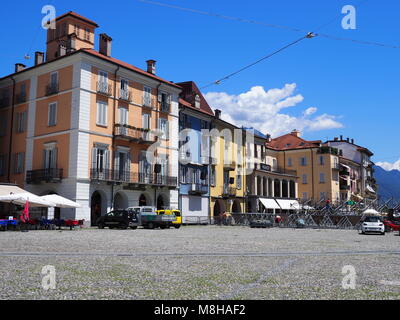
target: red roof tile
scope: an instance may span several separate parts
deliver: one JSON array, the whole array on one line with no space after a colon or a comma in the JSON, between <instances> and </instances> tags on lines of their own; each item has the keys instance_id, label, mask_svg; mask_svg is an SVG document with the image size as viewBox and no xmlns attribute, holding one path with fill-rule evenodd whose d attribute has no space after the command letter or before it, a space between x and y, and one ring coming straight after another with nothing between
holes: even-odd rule
<instances>
[{"instance_id":1,"label":"red roof tile","mask_svg":"<svg viewBox=\"0 0 400 320\"><path fill-rule=\"evenodd\" d=\"M68 16L71 16L81 20L87 23L94 25L95 27L99 27L97 23L78 14L72 11L70 11L56 18L56 21L60 20Z\"/></svg>"},{"instance_id":2,"label":"red roof tile","mask_svg":"<svg viewBox=\"0 0 400 320\"><path fill-rule=\"evenodd\" d=\"M167 84L175 87L181 89L181 87L180 86L176 84L161 78L145 71L132 65L117 59L110 57L104 55L93 49L82 49L83 51L91 54L95 56L126 68L146 76L165 83Z\"/></svg>"},{"instance_id":3,"label":"red roof tile","mask_svg":"<svg viewBox=\"0 0 400 320\"><path fill-rule=\"evenodd\" d=\"M290 133L274 139L269 143L267 143L267 147L277 150L284 150L303 149L315 147L319 147L321 141L307 141Z\"/></svg>"}]
</instances>

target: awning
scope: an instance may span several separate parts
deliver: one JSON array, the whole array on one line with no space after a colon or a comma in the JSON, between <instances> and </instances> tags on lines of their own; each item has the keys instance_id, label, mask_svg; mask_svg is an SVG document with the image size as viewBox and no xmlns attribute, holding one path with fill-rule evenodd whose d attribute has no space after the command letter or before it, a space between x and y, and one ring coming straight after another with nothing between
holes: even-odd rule
<instances>
[{"instance_id":1,"label":"awning","mask_svg":"<svg viewBox=\"0 0 400 320\"><path fill-rule=\"evenodd\" d=\"M340 165L349 170L350 173L351 168L348 166L341 163Z\"/></svg>"},{"instance_id":2,"label":"awning","mask_svg":"<svg viewBox=\"0 0 400 320\"><path fill-rule=\"evenodd\" d=\"M46 201L49 201L55 204L55 207L62 208L79 208L82 206L81 205L75 202L61 196L54 194L50 195L48 195L40 197L42 199Z\"/></svg>"},{"instance_id":3,"label":"awning","mask_svg":"<svg viewBox=\"0 0 400 320\"><path fill-rule=\"evenodd\" d=\"M33 194L25 191L24 193L20 193L5 195L0 196L0 202L4 202L11 203L23 206L28 201L30 206L33 207L55 207L55 204L49 201L40 198L40 197Z\"/></svg>"},{"instance_id":4,"label":"awning","mask_svg":"<svg viewBox=\"0 0 400 320\"><path fill-rule=\"evenodd\" d=\"M300 205L297 200L286 200L278 199L275 201L277 201L279 205L282 209L283 210L300 210Z\"/></svg>"},{"instance_id":5,"label":"awning","mask_svg":"<svg viewBox=\"0 0 400 320\"><path fill-rule=\"evenodd\" d=\"M267 199L259 198L259 201L263 204L266 209L281 209L280 207L274 199Z\"/></svg>"},{"instance_id":6,"label":"awning","mask_svg":"<svg viewBox=\"0 0 400 320\"><path fill-rule=\"evenodd\" d=\"M7 196L12 194L25 193L26 191L14 185L0 185L0 196Z\"/></svg>"},{"instance_id":7,"label":"awning","mask_svg":"<svg viewBox=\"0 0 400 320\"><path fill-rule=\"evenodd\" d=\"M368 209L364 211L363 214L375 215L379 215L381 214L377 211L373 209Z\"/></svg>"}]
</instances>

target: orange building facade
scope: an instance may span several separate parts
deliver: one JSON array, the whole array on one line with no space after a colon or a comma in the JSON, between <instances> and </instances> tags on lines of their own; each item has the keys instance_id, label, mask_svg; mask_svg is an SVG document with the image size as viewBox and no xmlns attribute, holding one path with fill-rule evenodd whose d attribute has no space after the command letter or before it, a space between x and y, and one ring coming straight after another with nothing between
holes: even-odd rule
<instances>
[{"instance_id":1,"label":"orange building facade","mask_svg":"<svg viewBox=\"0 0 400 320\"><path fill-rule=\"evenodd\" d=\"M55 193L80 203L82 207L77 209L61 209L62 218L82 219L94 225L97 218L112 208L126 208L131 206L146 205L161 208L178 208L178 128L180 87L155 75L155 61L147 60L147 70L143 70L111 57L112 38L101 33L99 51L94 50L94 34L97 24L71 11L56 19L56 30L48 30L46 62L43 53L36 52L34 67L26 68L22 65L16 65L16 73L0 79L0 182L15 183L27 190L39 195ZM148 158L150 153L155 160ZM53 215L49 209L49 218Z\"/></svg>"}]
</instances>

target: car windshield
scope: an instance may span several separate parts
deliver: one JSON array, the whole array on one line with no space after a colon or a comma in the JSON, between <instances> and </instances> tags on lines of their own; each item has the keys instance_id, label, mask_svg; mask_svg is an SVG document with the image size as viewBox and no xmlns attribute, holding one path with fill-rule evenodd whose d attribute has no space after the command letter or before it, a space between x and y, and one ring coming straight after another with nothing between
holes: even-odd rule
<instances>
[{"instance_id":1,"label":"car windshield","mask_svg":"<svg viewBox=\"0 0 400 320\"><path fill-rule=\"evenodd\" d=\"M365 222L369 222L374 223L381 222L381 219L378 217L374 217L370 216L372 217L366 217L364 221Z\"/></svg>"}]
</instances>

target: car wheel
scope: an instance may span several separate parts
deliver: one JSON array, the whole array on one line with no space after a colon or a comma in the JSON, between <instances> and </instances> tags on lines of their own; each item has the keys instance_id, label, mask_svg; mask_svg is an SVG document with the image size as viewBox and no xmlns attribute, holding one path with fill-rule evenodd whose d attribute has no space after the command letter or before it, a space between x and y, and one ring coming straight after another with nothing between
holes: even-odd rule
<instances>
[{"instance_id":1,"label":"car wheel","mask_svg":"<svg viewBox=\"0 0 400 320\"><path fill-rule=\"evenodd\" d=\"M385 234L385 232L383 232L380 234L384 236Z\"/></svg>"},{"instance_id":2,"label":"car wheel","mask_svg":"<svg viewBox=\"0 0 400 320\"><path fill-rule=\"evenodd\" d=\"M122 224L121 223L120 228L124 230L128 229L128 224L124 224L126 223Z\"/></svg>"},{"instance_id":3,"label":"car wheel","mask_svg":"<svg viewBox=\"0 0 400 320\"><path fill-rule=\"evenodd\" d=\"M136 226L131 227L132 230L135 230L139 227Z\"/></svg>"},{"instance_id":4,"label":"car wheel","mask_svg":"<svg viewBox=\"0 0 400 320\"><path fill-rule=\"evenodd\" d=\"M154 229L155 227L153 223L149 223L148 226L149 229Z\"/></svg>"},{"instance_id":5,"label":"car wheel","mask_svg":"<svg viewBox=\"0 0 400 320\"><path fill-rule=\"evenodd\" d=\"M177 225L173 227L176 229L180 229L181 225Z\"/></svg>"},{"instance_id":6,"label":"car wheel","mask_svg":"<svg viewBox=\"0 0 400 320\"><path fill-rule=\"evenodd\" d=\"M102 223L98 223L98 228L100 229L104 229L104 224Z\"/></svg>"}]
</instances>

